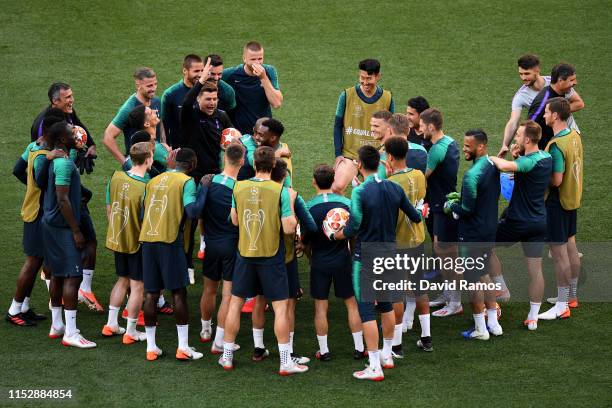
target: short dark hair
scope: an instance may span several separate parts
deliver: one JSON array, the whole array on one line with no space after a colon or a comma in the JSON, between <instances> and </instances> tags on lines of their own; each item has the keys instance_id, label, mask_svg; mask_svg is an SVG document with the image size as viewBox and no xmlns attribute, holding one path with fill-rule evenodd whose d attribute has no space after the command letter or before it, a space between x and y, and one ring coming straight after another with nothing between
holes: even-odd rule
<instances>
[{"instance_id":1,"label":"short dark hair","mask_svg":"<svg viewBox=\"0 0 612 408\"><path fill-rule=\"evenodd\" d=\"M143 142L151 143L152 138L150 134L147 132L143 130L139 130L131 135L130 142L130 144L134 144L138 143Z\"/></svg>"},{"instance_id":2,"label":"short dark hair","mask_svg":"<svg viewBox=\"0 0 612 408\"><path fill-rule=\"evenodd\" d=\"M475 140L479 143L484 144L488 144L488 137L486 133L483 129L477 128L479 129L471 129L465 132L465 136L474 137Z\"/></svg>"},{"instance_id":3,"label":"short dark hair","mask_svg":"<svg viewBox=\"0 0 612 408\"><path fill-rule=\"evenodd\" d=\"M334 168L326 164L319 164L315 166L313 173L313 177L317 186L323 190L330 189L332 186L334 181L335 173Z\"/></svg>"},{"instance_id":4,"label":"short dark hair","mask_svg":"<svg viewBox=\"0 0 612 408\"><path fill-rule=\"evenodd\" d=\"M194 160L197 164L197 158L196 154L192 149L188 148L182 148L180 149L179 149L176 155L176 161L177 163L190 164L194 162Z\"/></svg>"},{"instance_id":5,"label":"short dark hair","mask_svg":"<svg viewBox=\"0 0 612 408\"><path fill-rule=\"evenodd\" d=\"M263 121L261 125L267 127L271 133L275 135L279 138L281 137L284 132L284 126L279 120L271 118L264 121Z\"/></svg>"},{"instance_id":6,"label":"short dark hair","mask_svg":"<svg viewBox=\"0 0 612 408\"><path fill-rule=\"evenodd\" d=\"M210 62L211 66L215 67L223 65L223 62L222 57L216 54L209 54L205 59L205 60L209 58L210 58Z\"/></svg>"},{"instance_id":7,"label":"short dark hair","mask_svg":"<svg viewBox=\"0 0 612 408\"><path fill-rule=\"evenodd\" d=\"M140 130L144 128L144 124L146 119L145 111L147 106L141 104L135 107L129 112L128 117L128 123L130 127L136 129Z\"/></svg>"},{"instance_id":8,"label":"short dark hair","mask_svg":"<svg viewBox=\"0 0 612 408\"><path fill-rule=\"evenodd\" d=\"M391 128L394 135L397 136L402 135L407 136L410 131L410 124L406 115L398 113L392 114L392 118L387 122Z\"/></svg>"},{"instance_id":9,"label":"short dark hair","mask_svg":"<svg viewBox=\"0 0 612 408\"><path fill-rule=\"evenodd\" d=\"M377 149L370 145L364 145L358 150L358 154L359 160L366 171L376 171L380 163L380 155Z\"/></svg>"},{"instance_id":10,"label":"short dark hair","mask_svg":"<svg viewBox=\"0 0 612 408\"><path fill-rule=\"evenodd\" d=\"M201 57L195 54L189 54L184 57L183 61L182 66L185 70L190 68L192 64L197 63L202 63L203 61Z\"/></svg>"},{"instance_id":11,"label":"short dark hair","mask_svg":"<svg viewBox=\"0 0 612 408\"><path fill-rule=\"evenodd\" d=\"M271 179L276 182L279 183L287 176L288 172L288 170L286 162L282 159L277 158L275 161L275 164L272 170L271 175Z\"/></svg>"},{"instance_id":12,"label":"short dark hair","mask_svg":"<svg viewBox=\"0 0 612 408\"><path fill-rule=\"evenodd\" d=\"M156 77L156 74L151 68L147 67L140 67L135 70L135 71L133 75L134 79L137 80L142 80L146 78L152 78Z\"/></svg>"},{"instance_id":13,"label":"short dark hair","mask_svg":"<svg viewBox=\"0 0 612 408\"><path fill-rule=\"evenodd\" d=\"M386 110L382 110L375 112L372 114L372 118L385 120L383 121L388 122L389 122L393 115L390 111Z\"/></svg>"},{"instance_id":14,"label":"short dark hair","mask_svg":"<svg viewBox=\"0 0 612 408\"><path fill-rule=\"evenodd\" d=\"M206 81L203 85L198 95L199 96L206 92L207 93L209 93L218 92L218 88L216 84L214 82L210 81Z\"/></svg>"},{"instance_id":15,"label":"short dark hair","mask_svg":"<svg viewBox=\"0 0 612 408\"><path fill-rule=\"evenodd\" d=\"M417 97L410 98L407 103L408 106L414 109L420 114L425 110L430 108L430 106L427 100L422 96L415 96Z\"/></svg>"},{"instance_id":16,"label":"short dark hair","mask_svg":"<svg viewBox=\"0 0 612 408\"><path fill-rule=\"evenodd\" d=\"M541 138L542 130L540 125L536 122L532 120L525 120L520 123L519 127L525 127L524 133L526 138L530 139L533 144L537 144Z\"/></svg>"},{"instance_id":17,"label":"short dark hair","mask_svg":"<svg viewBox=\"0 0 612 408\"><path fill-rule=\"evenodd\" d=\"M378 60L374 59L365 59L359 62L359 70L365 71L370 75L378 74L380 71L380 63Z\"/></svg>"},{"instance_id":18,"label":"short dark hair","mask_svg":"<svg viewBox=\"0 0 612 408\"><path fill-rule=\"evenodd\" d=\"M52 83L48 90L48 96L50 103L53 103L53 100L59 99L60 93L63 90L69 90L72 88L69 84L61 82L54 82L56 83Z\"/></svg>"},{"instance_id":19,"label":"short dark hair","mask_svg":"<svg viewBox=\"0 0 612 408\"><path fill-rule=\"evenodd\" d=\"M63 111L59 109L55 108L50 108L47 112L44 117L42 123L42 130L43 134L47 134L49 128L54 124L65 120L65 116Z\"/></svg>"},{"instance_id":20,"label":"short dark hair","mask_svg":"<svg viewBox=\"0 0 612 408\"><path fill-rule=\"evenodd\" d=\"M250 41L245 44L244 48L245 52L247 49L254 52L261 51L263 47L262 46L259 42L255 41Z\"/></svg>"},{"instance_id":21,"label":"short dark hair","mask_svg":"<svg viewBox=\"0 0 612 408\"><path fill-rule=\"evenodd\" d=\"M270 173L275 165L275 158L274 151L271 147L265 146L260 146L255 150L254 155L254 166L257 172Z\"/></svg>"},{"instance_id":22,"label":"short dark hair","mask_svg":"<svg viewBox=\"0 0 612 408\"><path fill-rule=\"evenodd\" d=\"M574 66L570 64L566 63L559 63L552 68L551 75L551 84L556 84L559 79L564 80L571 76L577 74Z\"/></svg>"},{"instance_id":23,"label":"short dark hair","mask_svg":"<svg viewBox=\"0 0 612 408\"><path fill-rule=\"evenodd\" d=\"M433 124L436 130L441 130L443 125L443 116L441 111L435 108L428 108L420 114L420 118L426 125Z\"/></svg>"},{"instance_id":24,"label":"short dark hair","mask_svg":"<svg viewBox=\"0 0 612 408\"><path fill-rule=\"evenodd\" d=\"M551 113L556 113L559 115L559 119L563 121L567 121L571 114L570 104L565 98L561 97L556 97L548 100L547 105Z\"/></svg>"},{"instance_id":25,"label":"short dark hair","mask_svg":"<svg viewBox=\"0 0 612 408\"><path fill-rule=\"evenodd\" d=\"M397 136L395 136L386 140L384 145L385 151L395 159L400 160L405 158L408 152L408 143L406 138Z\"/></svg>"},{"instance_id":26,"label":"short dark hair","mask_svg":"<svg viewBox=\"0 0 612 408\"><path fill-rule=\"evenodd\" d=\"M240 143L231 143L225 150L225 156L228 160L228 161L232 166L236 166L240 164L240 160L244 158L245 150L244 146Z\"/></svg>"},{"instance_id":27,"label":"short dark hair","mask_svg":"<svg viewBox=\"0 0 612 408\"><path fill-rule=\"evenodd\" d=\"M147 159L152 155L151 146L150 142L139 142L132 145L129 152L130 157L132 164L136 165L140 165L144 164Z\"/></svg>"},{"instance_id":28,"label":"short dark hair","mask_svg":"<svg viewBox=\"0 0 612 408\"><path fill-rule=\"evenodd\" d=\"M71 133L71 128L65 120L57 122L50 126L48 130L47 136L47 140L54 146L59 142L62 137L66 137Z\"/></svg>"},{"instance_id":29,"label":"short dark hair","mask_svg":"<svg viewBox=\"0 0 612 408\"><path fill-rule=\"evenodd\" d=\"M533 54L526 54L519 57L517 63L520 68L527 70L540 66L540 62L539 57Z\"/></svg>"}]
</instances>

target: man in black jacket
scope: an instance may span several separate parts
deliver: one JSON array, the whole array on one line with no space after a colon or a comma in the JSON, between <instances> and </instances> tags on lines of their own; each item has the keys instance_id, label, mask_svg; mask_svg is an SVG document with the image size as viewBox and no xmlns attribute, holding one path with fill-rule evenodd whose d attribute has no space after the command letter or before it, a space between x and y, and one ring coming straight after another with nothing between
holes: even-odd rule
<instances>
[{"instance_id":1,"label":"man in black jacket","mask_svg":"<svg viewBox=\"0 0 612 408\"><path fill-rule=\"evenodd\" d=\"M210 59L208 59L201 77L186 95L182 105L180 118L183 135L185 139L185 146L195 151L197 156L197 168L190 174L198 182L205 174L215 174L220 173L221 134L224 129L233 126L226 112L217 109L218 99L218 89L214 83L205 81L211 68Z\"/></svg>"},{"instance_id":2,"label":"man in black jacket","mask_svg":"<svg viewBox=\"0 0 612 408\"><path fill-rule=\"evenodd\" d=\"M50 87L48 91L48 96L50 103L36 118L33 123L31 129L31 141L35 141L42 136L43 119L48 112L53 108L60 109L64 114L65 118L68 123L82 127L87 132L87 140L86 144L87 148L86 156L94 156L96 153L96 146L91 134L85 125L81 122L73 108L74 100L73 92L69 84L59 82L55 82Z\"/></svg>"}]
</instances>

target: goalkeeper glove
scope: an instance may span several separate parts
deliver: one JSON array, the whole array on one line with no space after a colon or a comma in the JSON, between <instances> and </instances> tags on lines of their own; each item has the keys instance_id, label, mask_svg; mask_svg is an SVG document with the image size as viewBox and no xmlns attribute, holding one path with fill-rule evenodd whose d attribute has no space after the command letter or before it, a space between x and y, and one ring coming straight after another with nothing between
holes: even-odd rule
<instances>
[{"instance_id":1,"label":"goalkeeper glove","mask_svg":"<svg viewBox=\"0 0 612 408\"><path fill-rule=\"evenodd\" d=\"M452 192L446 195L446 199L450 201L456 200L460 200L460 193L456 192Z\"/></svg>"}]
</instances>

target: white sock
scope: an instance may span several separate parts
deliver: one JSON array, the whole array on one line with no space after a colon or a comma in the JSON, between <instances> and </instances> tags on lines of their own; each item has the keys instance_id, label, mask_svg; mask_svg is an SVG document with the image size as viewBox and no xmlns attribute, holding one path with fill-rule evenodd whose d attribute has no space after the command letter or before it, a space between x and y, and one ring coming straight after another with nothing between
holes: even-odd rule
<instances>
[{"instance_id":1,"label":"white sock","mask_svg":"<svg viewBox=\"0 0 612 408\"><path fill-rule=\"evenodd\" d=\"M204 235L201 234L200 237L200 251L204 252L203 251L205 250L206 244L204 239Z\"/></svg>"},{"instance_id":2,"label":"white sock","mask_svg":"<svg viewBox=\"0 0 612 408\"><path fill-rule=\"evenodd\" d=\"M229 361L233 360L234 342L230 343L224 342L223 345L223 356L225 360L229 360Z\"/></svg>"},{"instance_id":3,"label":"white sock","mask_svg":"<svg viewBox=\"0 0 612 408\"><path fill-rule=\"evenodd\" d=\"M325 335L321 336L317 335L317 340L319 345L319 349L321 354L325 354L329 352L327 341L327 335Z\"/></svg>"},{"instance_id":4,"label":"white sock","mask_svg":"<svg viewBox=\"0 0 612 408\"><path fill-rule=\"evenodd\" d=\"M368 351L369 361L369 365L372 369L379 370L381 369L380 356L380 352L381 351L378 350L374 351Z\"/></svg>"},{"instance_id":5,"label":"white sock","mask_svg":"<svg viewBox=\"0 0 612 408\"><path fill-rule=\"evenodd\" d=\"M188 340L188 329L189 325L187 324L185 325L176 325L178 337L178 348L182 350L187 350L189 349Z\"/></svg>"},{"instance_id":6,"label":"white sock","mask_svg":"<svg viewBox=\"0 0 612 408\"><path fill-rule=\"evenodd\" d=\"M391 354L392 350L393 338L388 339L384 338L383 339L383 345L382 354L383 358L387 358L392 355Z\"/></svg>"},{"instance_id":7,"label":"white sock","mask_svg":"<svg viewBox=\"0 0 612 408\"><path fill-rule=\"evenodd\" d=\"M497 327L499 324L497 318L497 309L495 308L491 308L493 309L488 309L486 310L488 323L488 326L492 328Z\"/></svg>"},{"instance_id":8,"label":"white sock","mask_svg":"<svg viewBox=\"0 0 612 408\"><path fill-rule=\"evenodd\" d=\"M393 341L392 345L394 346L401 345L402 343L402 333L403 335L402 328L402 324L396 324L394 327L394 335L392 341Z\"/></svg>"},{"instance_id":9,"label":"white sock","mask_svg":"<svg viewBox=\"0 0 612 408\"><path fill-rule=\"evenodd\" d=\"M47 287L47 288L49 292L50 284L50 279L45 279L45 283Z\"/></svg>"},{"instance_id":10,"label":"white sock","mask_svg":"<svg viewBox=\"0 0 612 408\"><path fill-rule=\"evenodd\" d=\"M450 297L449 304L450 306L459 307L461 304L461 292L458 290L450 290L449 293Z\"/></svg>"},{"instance_id":11,"label":"white sock","mask_svg":"<svg viewBox=\"0 0 612 408\"><path fill-rule=\"evenodd\" d=\"M25 297L23 302L22 303L21 309L21 313L25 313L30 309L29 300L30 302L30 297Z\"/></svg>"},{"instance_id":12,"label":"white sock","mask_svg":"<svg viewBox=\"0 0 612 408\"><path fill-rule=\"evenodd\" d=\"M13 299L8 313L11 315L16 315L22 312L22 306L23 302L18 302L14 299Z\"/></svg>"},{"instance_id":13,"label":"white sock","mask_svg":"<svg viewBox=\"0 0 612 408\"><path fill-rule=\"evenodd\" d=\"M212 319L210 320L205 320L201 319L202 329L202 331L207 330L211 330L211 328L212 322L211 324Z\"/></svg>"},{"instance_id":14,"label":"white sock","mask_svg":"<svg viewBox=\"0 0 612 408\"><path fill-rule=\"evenodd\" d=\"M291 360L290 353L291 355L290 349L290 345L289 343L283 344L278 343L279 354L280 356L280 361L281 365L285 365L289 363Z\"/></svg>"},{"instance_id":15,"label":"white sock","mask_svg":"<svg viewBox=\"0 0 612 408\"><path fill-rule=\"evenodd\" d=\"M128 316L127 321L127 327L126 331L128 335L134 336L136 334L137 330L137 319L135 318L129 318Z\"/></svg>"},{"instance_id":16,"label":"white sock","mask_svg":"<svg viewBox=\"0 0 612 408\"><path fill-rule=\"evenodd\" d=\"M76 333L77 329L76 322L76 318L77 310L64 310L64 312L66 323L65 336L69 337Z\"/></svg>"},{"instance_id":17,"label":"white sock","mask_svg":"<svg viewBox=\"0 0 612 408\"><path fill-rule=\"evenodd\" d=\"M147 341L147 352L157 351L156 339L155 341L156 333L156 326L145 326L146 337Z\"/></svg>"},{"instance_id":18,"label":"white sock","mask_svg":"<svg viewBox=\"0 0 612 408\"><path fill-rule=\"evenodd\" d=\"M538 316L541 305L541 302L530 302L530 311L528 315L528 320L538 320Z\"/></svg>"},{"instance_id":19,"label":"white sock","mask_svg":"<svg viewBox=\"0 0 612 408\"><path fill-rule=\"evenodd\" d=\"M364 350L363 335L363 331L353 332L352 335L353 337L355 350L363 352Z\"/></svg>"},{"instance_id":20,"label":"white sock","mask_svg":"<svg viewBox=\"0 0 612 408\"><path fill-rule=\"evenodd\" d=\"M162 307L165 303L166 302L163 294L160 294L159 299L158 297L158 302L157 306L158 308Z\"/></svg>"},{"instance_id":21,"label":"white sock","mask_svg":"<svg viewBox=\"0 0 612 408\"><path fill-rule=\"evenodd\" d=\"M559 312L563 312L567 309L567 305L569 298L569 294L570 288L567 286L563 287L558 287L558 295L556 305L556 307Z\"/></svg>"},{"instance_id":22,"label":"white sock","mask_svg":"<svg viewBox=\"0 0 612 408\"><path fill-rule=\"evenodd\" d=\"M116 307L109 304L109 308L107 325L113 327L113 328L118 326L118 317L120 309L120 307Z\"/></svg>"},{"instance_id":23,"label":"white sock","mask_svg":"<svg viewBox=\"0 0 612 408\"><path fill-rule=\"evenodd\" d=\"M53 307L51 308L52 316L52 322L51 326L56 329L60 329L64 327L64 323L62 319L62 308L61 306L59 307Z\"/></svg>"},{"instance_id":24,"label":"white sock","mask_svg":"<svg viewBox=\"0 0 612 408\"><path fill-rule=\"evenodd\" d=\"M293 345L294 333L292 330L289 334L289 341L290 353L293 354Z\"/></svg>"},{"instance_id":25,"label":"white sock","mask_svg":"<svg viewBox=\"0 0 612 408\"><path fill-rule=\"evenodd\" d=\"M215 334L214 343L217 347L221 348L223 345L224 332L224 328L221 327L217 325Z\"/></svg>"},{"instance_id":26,"label":"white sock","mask_svg":"<svg viewBox=\"0 0 612 408\"><path fill-rule=\"evenodd\" d=\"M402 325L408 330L413 327L415 308L416 310L416 303L414 297L407 297L406 302L405 309L402 320Z\"/></svg>"},{"instance_id":27,"label":"white sock","mask_svg":"<svg viewBox=\"0 0 612 408\"><path fill-rule=\"evenodd\" d=\"M475 323L475 327L477 331L482 333L487 331L485 320L485 312L477 314L473 314L473 318Z\"/></svg>"},{"instance_id":28,"label":"white sock","mask_svg":"<svg viewBox=\"0 0 612 408\"><path fill-rule=\"evenodd\" d=\"M430 314L421 314L423 315L419 315L419 319L421 328L421 337L429 337L431 336L430 329Z\"/></svg>"},{"instance_id":29,"label":"white sock","mask_svg":"<svg viewBox=\"0 0 612 408\"><path fill-rule=\"evenodd\" d=\"M570 288L569 299L576 299L577 297L577 293L578 279L577 277L575 278L571 278L570 281ZM28 299L27 296L25 299ZM23 308L22 311L23 313ZM24 301L25 304L25 300Z\"/></svg>"},{"instance_id":30,"label":"white sock","mask_svg":"<svg viewBox=\"0 0 612 408\"><path fill-rule=\"evenodd\" d=\"M88 269L83 269L83 278L79 289L85 292L92 292L92 288L91 288L94 272L94 270Z\"/></svg>"},{"instance_id":31,"label":"white sock","mask_svg":"<svg viewBox=\"0 0 612 408\"><path fill-rule=\"evenodd\" d=\"M503 275L499 275L497 276L493 276L491 277L492 281L500 286L501 291L505 291L508 289L504 279Z\"/></svg>"},{"instance_id":32,"label":"white sock","mask_svg":"<svg viewBox=\"0 0 612 408\"><path fill-rule=\"evenodd\" d=\"M264 335L264 329L259 329L253 328L252 331L253 333L254 347L257 348L265 349L263 337Z\"/></svg>"}]
</instances>

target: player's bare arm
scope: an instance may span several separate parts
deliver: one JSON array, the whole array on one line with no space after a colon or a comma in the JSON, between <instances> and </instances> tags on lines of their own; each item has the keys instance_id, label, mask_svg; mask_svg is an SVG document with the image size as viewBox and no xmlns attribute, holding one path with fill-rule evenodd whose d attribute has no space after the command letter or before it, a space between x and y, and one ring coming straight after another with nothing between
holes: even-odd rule
<instances>
[{"instance_id":1,"label":"player's bare arm","mask_svg":"<svg viewBox=\"0 0 612 408\"><path fill-rule=\"evenodd\" d=\"M267 99L270 104L274 109L278 109L282 104L283 100L283 96L280 90L275 89L267 75L264 67L260 64L252 64L252 70L255 75L260 78Z\"/></svg>"},{"instance_id":2,"label":"player's bare arm","mask_svg":"<svg viewBox=\"0 0 612 408\"><path fill-rule=\"evenodd\" d=\"M501 148L497 156L501 158L504 158L508 152L510 144L518 128L519 123L521 114L521 110L513 110L507 123L504 130L504 134Z\"/></svg>"},{"instance_id":3,"label":"player's bare arm","mask_svg":"<svg viewBox=\"0 0 612 408\"><path fill-rule=\"evenodd\" d=\"M56 195L58 203L59 208L62 215L68 224L72 232L76 247L81 250L85 245L85 240L83 235L80 230L79 225L74 216L69 197L69 186L56 186Z\"/></svg>"},{"instance_id":4,"label":"player's bare arm","mask_svg":"<svg viewBox=\"0 0 612 408\"><path fill-rule=\"evenodd\" d=\"M103 143L116 160L122 165L123 165L126 160L126 158L121 151L120 151L116 140L123 130L114 125L115 124L110 123L104 132Z\"/></svg>"}]
</instances>

